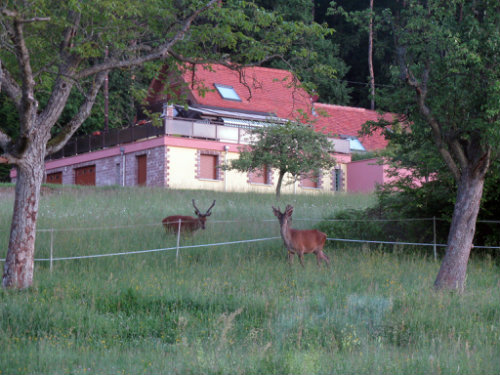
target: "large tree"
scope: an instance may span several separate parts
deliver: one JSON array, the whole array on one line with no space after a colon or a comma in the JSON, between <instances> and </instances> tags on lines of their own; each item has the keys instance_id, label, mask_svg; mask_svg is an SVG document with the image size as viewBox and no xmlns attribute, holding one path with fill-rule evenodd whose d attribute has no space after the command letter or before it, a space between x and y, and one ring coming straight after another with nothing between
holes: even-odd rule
<instances>
[{"instance_id":1,"label":"large tree","mask_svg":"<svg viewBox=\"0 0 500 375\"><path fill-rule=\"evenodd\" d=\"M446 2L409 0L399 12L393 14L392 22L395 40L396 70L400 84L390 89L393 106L399 102L400 107L392 109L406 115L411 132L422 134L421 129L427 129L436 149L455 181L457 190L446 252L435 282L436 289L463 291L465 286L467 264L473 244L476 223L485 180L492 158L498 152L500 135L500 7L497 1L482 0L467 2L456 0Z\"/></svg>"},{"instance_id":2,"label":"large tree","mask_svg":"<svg viewBox=\"0 0 500 375\"><path fill-rule=\"evenodd\" d=\"M169 61L172 66L181 61L199 62L226 61L230 55L233 61L241 64L251 61L255 63L282 56L310 28L302 23L285 22L278 16L247 2L208 0L119 0L82 1L30 0L23 1L7 0L0 5L0 86L3 94L10 100L19 116L18 129L13 131L0 126L0 155L17 168L17 176L12 224L2 283L4 287L23 288L32 286L37 215L41 184L44 176L44 160L46 156L60 150L88 117L108 72L117 69L126 69L156 61ZM61 117L71 95L76 89L82 97L79 106L64 123L60 123ZM314 30L321 34L321 30L316 26Z\"/></svg>"},{"instance_id":3,"label":"large tree","mask_svg":"<svg viewBox=\"0 0 500 375\"><path fill-rule=\"evenodd\" d=\"M285 175L289 173L292 183L301 177L318 178L323 170L328 170L335 166L335 160L331 154L333 150L333 146L325 134L317 132L310 125L297 122L286 122L288 123L255 128L251 130L251 143L240 150L239 158L231 161L223 168L237 170L243 172L255 172L259 173L266 168L278 170L278 179L276 187L276 197L280 197L281 188Z\"/></svg>"}]
</instances>

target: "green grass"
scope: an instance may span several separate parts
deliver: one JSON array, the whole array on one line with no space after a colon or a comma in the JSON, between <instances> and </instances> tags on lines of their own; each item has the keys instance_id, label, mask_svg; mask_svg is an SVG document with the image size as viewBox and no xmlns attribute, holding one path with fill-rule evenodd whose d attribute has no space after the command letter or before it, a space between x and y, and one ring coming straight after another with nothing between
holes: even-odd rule
<instances>
[{"instance_id":1,"label":"green grass","mask_svg":"<svg viewBox=\"0 0 500 375\"><path fill-rule=\"evenodd\" d=\"M0 291L0 374L151 374L155 373L210 374L384 374L389 373L412 374L498 374L500 370L500 314L499 267L496 259L473 257L469 263L466 293L461 295L433 292L432 285L440 264L419 253L370 251L330 242L325 252L331 257L332 267L317 269L314 256L306 256L306 266L303 270L298 263L288 267L281 239L260 242L182 249L177 263L174 251L55 262L51 273L47 262L36 262L34 287L25 291ZM38 229L54 229L54 257L153 249L175 246L175 236L166 236L160 225L162 217L173 214L192 214L191 199L195 197L201 210L217 199L206 230L181 239L181 245L201 244L280 236L277 221L270 206L291 204L295 206L294 217L316 219L328 216L336 209L365 207L374 201L372 196L283 196L280 203L271 195L178 191L159 189L82 189L64 188L45 193L41 199ZM6 250L13 197L5 195L0 202L0 242ZM36 258L48 257L50 245L50 232L38 232ZM315 222L294 220L295 227L311 227Z\"/></svg>"}]
</instances>

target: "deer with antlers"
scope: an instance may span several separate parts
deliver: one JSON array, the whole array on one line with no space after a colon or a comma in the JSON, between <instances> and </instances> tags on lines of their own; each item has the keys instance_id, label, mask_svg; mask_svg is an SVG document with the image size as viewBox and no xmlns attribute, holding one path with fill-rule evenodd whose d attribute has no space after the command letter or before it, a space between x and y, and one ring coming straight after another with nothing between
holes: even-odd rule
<instances>
[{"instance_id":1,"label":"deer with antlers","mask_svg":"<svg viewBox=\"0 0 500 375\"><path fill-rule=\"evenodd\" d=\"M320 260L322 260L329 266L329 257L322 251L327 238L326 234L318 230L299 230L291 228L291 218L293 211L293 206L287 205L283 214L279 208L272 207L274 214L279 220L281 236L287 249L289 263L292 264L294 255L297 254L301 264L304 268L303 258L304 254L314 253L316 256L318 266L320 266Z\"/></svg>"},{"instance_id":2,"label":"deer with antlers","mask_svg":"<svg viewBox=\"0 0 500 375\"><path fill-rule=\"evenodd\" d=\"M216 201L214 200L212 204L205 213L201 213L196 206L194 198L192 199L192 203L195 210L196 217L190 216L175 215L169 216L163 219L162 223L167 233L179 230L179 224L180 226L180 231L186 233L191 233L196 231L200 229L200 227L203 231L206 227L206 223L207 217L211 215L211 209L215 206Z\"/></svg>"}]
</instances>

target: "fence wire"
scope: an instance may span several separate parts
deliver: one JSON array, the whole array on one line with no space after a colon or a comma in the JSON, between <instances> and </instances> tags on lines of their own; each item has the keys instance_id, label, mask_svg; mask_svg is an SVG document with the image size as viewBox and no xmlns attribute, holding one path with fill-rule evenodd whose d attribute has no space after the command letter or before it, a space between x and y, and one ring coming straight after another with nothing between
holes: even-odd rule
<instances>
[{"instance_id":1,"label":"fence wire","mask_svg":"<svg viewBox=\"0 0 500 375\"><path fill-rule=\"evenodd\" d=\"M51 262L56 261L86 259L108 257L171 251L176 250L178 255L179 250L207 247L213 247L237 244L267 241L280 239L282 237L270 237L221 242L193 245L189 245L160 248L142 250L124 251L96 254L61 257L53 257L53 250L54 234L58 232L102 231L137 228L144 227L159 227L158 223L147 223L143 224L120 225L105 227L94 227L37 229L37 232L50 233L50 258L34 258L38 262ZM326 240L336 242L390 245L434 247L434 255L436 258L436 248L448 246L442 243L430 242L392 241L344 238L329 238ZM438 218L388 219L333 219L329 220L321 219L299 218L293 220L299 222L309 222L313 221L330 222L385 222L434 221L449 221L448 219ZM210 224L249 223L249 221L235 220L211 220ZM482 249L499 250L500 246L485 246L473 245L473 248ZM478 220L478 223L499 224L500 221L492 220ZM276 223L276 220L266 219L267 220L251 221L257 224L261 222L267 223L271 222Z\"/></svg>"}]
</instances>

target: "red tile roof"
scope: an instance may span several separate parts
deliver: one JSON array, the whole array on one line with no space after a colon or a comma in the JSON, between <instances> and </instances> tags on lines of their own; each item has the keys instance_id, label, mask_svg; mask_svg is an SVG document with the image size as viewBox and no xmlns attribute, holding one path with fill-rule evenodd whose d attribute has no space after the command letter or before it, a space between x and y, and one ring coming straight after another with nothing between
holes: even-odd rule
<instances>
[{"instance_id":1,"label":"red tile roof","mask_svg":"<svg viewBox=\"0 0 500 375\"><path fill-rule=\"evenodd\" d=\"M385 148L388 142L379 131L370 136L359 136L359 132L362 128L362 125L368 121L377 121L382 117L388 121L392 121L395 114L387 113L381 116L377 111L362 108L333 105L329 104L315 103L314 108L317 114L315 125L316 130L335 135L357 136L367 151L379 150Z\"/></svg>"},{"instance_id":2,"label":"red tile roof","mask_svg":"<svg viewBox=\"0 0 500 375\"><path fill-rule=\"evenodd\" d=\"M191 97L196 103L201 105L251 111L272 113L282 118L295 119L298 115L298 109L311 112L312 102L310 95L303 89L297 86L300 82L294 82L292 73L284 70L260 67L248 67L243 69L241 73L221 65L212 65L210 69L197 64L195 72L188 71L183 74L185 82L189 82ZM242 102L224 99L215 88L214 84L232 86L241 99ZM202 95L197 91L200 86L211 90Z\"/></svg>"},{"instance_id":3,"label":"red tile roof","mask_svg":"<svg viewBox=\"0 0 500 375\"><path fill-rule=\"evenodd\" d=\"M249 67L242 69L241 74L223 65L214 64L209 67L205 65L196 65L194 70L187 70L183 75L183 80L189 84L189 97L194 104L244 111L249 111L271 113L281 118L294 119L298 117L300 110L307 114L311 120L316 120L315 127L318 131L335 135L345 135L358 137L367 151L382 149L387 146L387 140L378 132L372 136L359 137L359 132L366 121L377 120L380 116L376 111L360 108L318 103L314 103L315 112L320 116L312 116L311 111L313 101L310 95L304 90L300 88L300 84L289 71L278 69L259 67ZM223 98L215 88L215 84L232 86L241 99L241 101L228 100ZM154 91L159 92L159 83L154 81L151 86ZM382 117L388 120L392 120L394 114L387 114ZM203 93L198 92L200 88L209 89ZM162 99L158 95L157 99ZM327 116L322 116L323 112Z\"/></svg>"}]
</instances>

